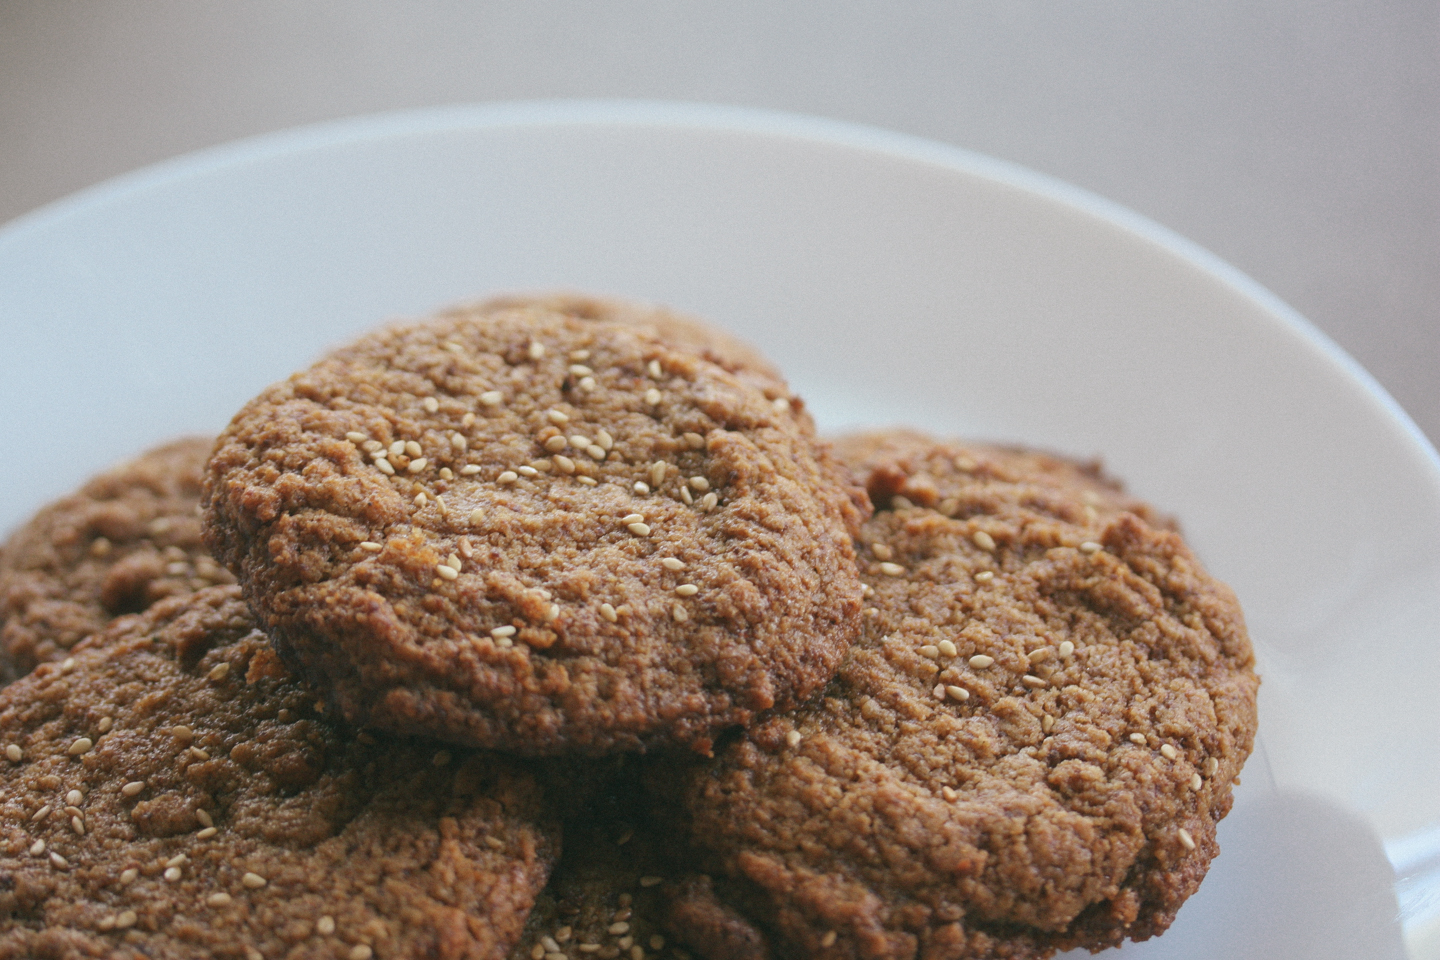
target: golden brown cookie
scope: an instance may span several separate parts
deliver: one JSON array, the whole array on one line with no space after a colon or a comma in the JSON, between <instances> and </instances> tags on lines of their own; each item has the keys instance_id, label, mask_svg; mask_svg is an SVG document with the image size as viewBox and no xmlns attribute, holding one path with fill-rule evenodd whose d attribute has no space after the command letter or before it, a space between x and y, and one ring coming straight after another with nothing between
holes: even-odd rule
<instances>
[{"instance_id":1,"label":"golden brown cookie","mask_svg":"<svg viewBox=\"0 0 1440 960\"><path fill-rule=\"evenodd\" d=\"M82 638L103 628L114 616L141 611L159 599L234 581L230 574L210 557L201 542L198 512L203 469L214 440L205 438L186 438L161 446L95 477L75 493L48 506L12 535L0 556L0 677L6 681L30 672L37 663L60 659Z\"/></svg>"},{"instance_id":2,"label":"golden brown cookie","mask_svg":"<svg viewBox=\"0 0 1440 960\"><path fill-rule=\"evenodd\" d=\"M1206 574L1177 534L1146 521L1149 512L1092 469L1036 454L931 441L914 433L842 440L838 453L863 473L878 511L862 533L861 565L868 590L865 634L821 697L789 715L774 716L718 751L714 762L659 766L652 782L661 796L677 796L666 784L676 779L685 839L706 850L711 865L742 885L737 902L796 956L827 958L1041 957L1074 946L1095 949L1161 933L1200 882L1216 850L1214 825L1231 807L1231 785L1253 744L1257 679L1240 609L1230 590Z\"/></svg>"},{"instance_id":3,"label":"golden brown cookie","mask_svg":"<svg viewBox=\"0 0 1440 960\"><path fill-rule=\"evenodd\" d=\"M44 664L0 694L0 957L233 958L492 958L504 955L517 938L556 853L558 830L533 779L504 758L350 730L318 714L316 699L286 673L232 585L162 601L142 615L124 618L77 647L63 663Z\"/></svg>"},{"instance_id":4,"label":"golden brown cookie","mask_svg":"<svg viewBox=\"0 0 1440 960\"><path fill-rule=\"evenodd\" d=\"M372 333L264 393L239 413L221 439L206 482L206 541L238 577L281 654L354 722L528 753L604 752L673 742L704 752L718 732L770 709L787 709L824 686L859 629L860 589L851 542L865 498L826 466L796 399L773 399L720 365L630 326L529 307L481 315L455 314Z\"/></svg>"}]
</instances>

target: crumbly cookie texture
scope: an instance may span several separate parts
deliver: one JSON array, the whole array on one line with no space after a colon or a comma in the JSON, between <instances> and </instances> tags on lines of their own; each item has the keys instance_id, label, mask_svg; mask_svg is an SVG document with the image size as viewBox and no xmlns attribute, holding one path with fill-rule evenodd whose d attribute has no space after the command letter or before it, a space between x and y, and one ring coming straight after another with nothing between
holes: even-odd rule
<instances>
[{"instance_id":1,"label":"crumbly cookie texture","mask_svg":"<svg viewBox=\"0 0 1440 960\"><path fill-rule=\"evenodd\" d=\"M74 493L46 507L11 536L0 555L0 680L8 681L27 674L39 663L60 659L82 638L102 629L116 616L142 611L158 600L233 581L230 573L212 559L202 545L198 513L203 469L213 444L213 438L184 438L153 449L92 479Z\"/></svg>"},{"instance_id":2,"label":"crumbly cookie texture","mask_svg":"<svg viewBox=\"0 0 1440 960\"><path fill-rule=\"evenodd\" d=\"M315 698L286 673L232 585L165 600L81 643L63 663L44 664L0 693L0 957L223 958L495 958L511 947L558 851L557 829L532 778L504 758L350 730L320 715Z\"/></svg>"},{"instance_id":3,"label":"crumbly cookie texture","mask_svg":"<svg viewBox=\"0 0 1440 960\"><path fill-rule=\"evenodd\" d=\"M373 333L266 391L239 413L222 437L206 477L206 541L238 577L281 655L352 722L533 754L629 750L669 743L707 752L718 731L800 702L827 683L859 629L860 588L851 541L869 501L827 469L796 397L772 398L728 370L636 327L526 307L480 315L461 313Z\"/></svg>"},{"instance_id":4,"label":"crumbly cookie texture","mask_svg":"<svg viewBox=\"0 0 1440 960\"><path fill-rule=\"evenodd\" d=\"M1215 824L1231 808L1231 786L1253 744L1257 679L1239 606L1230 590L1206 574L1177 534L1146 520L1152 515L1092 469L1036 454L939 442L913 433L848 437L837 449L866 479L877 512L862 533L861 567L868 590L864 635L821 698L789 715L771 717L719 751L712 763L660 764L652 783L689 841L706 850L712 866L743 886L736 903L798 956L832 958L1042 957L1074 946L1095 949L1161 933L1199 883L1216 851Z\"/></svg>"}]
</instances>

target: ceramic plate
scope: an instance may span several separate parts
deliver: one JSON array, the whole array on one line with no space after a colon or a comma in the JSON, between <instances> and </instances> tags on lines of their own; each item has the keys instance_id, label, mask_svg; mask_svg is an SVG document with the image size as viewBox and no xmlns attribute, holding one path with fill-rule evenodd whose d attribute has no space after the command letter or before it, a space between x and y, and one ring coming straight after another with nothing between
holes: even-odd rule
<instances>
[{"instance_id":1,"label":"ceramic plate","mask_svg":"<svg viewBox=\"0 0 1440 960\"><path fill-rule=\"evenodd\" d=\"M1124 209L1038 175L954 148L826 121L722 108L656 104L560 103L459 108L341 122L222 147L121 178L13 222L0 232L0 435L9 454L0 520L4 530L100 468L179 432L217 431L247 398L333 344L381 321L500 291L572 288L663 302L716 320L760 345L790 376L825 428L906 423L965 437L1013 441L1103 460L1138 493L1179 516L1205 563L1239 592L1262 663L1261 746L1245 771L1211 876L1163 938L1121 949L1123 957L1440 958L1440 462L1411 422L1358 366L1284 304L1214 257Z\"/></svg>"}]
</instances>

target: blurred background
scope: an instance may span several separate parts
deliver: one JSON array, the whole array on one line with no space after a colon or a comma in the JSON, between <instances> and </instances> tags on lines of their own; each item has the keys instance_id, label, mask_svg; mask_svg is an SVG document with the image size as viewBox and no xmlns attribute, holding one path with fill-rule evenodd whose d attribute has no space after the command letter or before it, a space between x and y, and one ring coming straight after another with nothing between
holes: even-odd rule
<instances>
[{"instance_id":1,"label":"blurred background","mask_svg":"<svg viewBox=\"0 0 1440 960\"><path fill-rule=\"evenodd\" d=\"M1433 0L1283 0L1178 4L1117 0L1023 0L904 2L717 0L527 0L409 3L368 0L0 0L0 223L106 178L155 161L232 139L326 119L447 103L574 97L676 99L773 108L871 124L947 142L1032 167L1128 206L1212 250L1294 305L1370 370L1434 441L1440 437L1440 33L1440 5Z\"/></svg>"}]
</instances>

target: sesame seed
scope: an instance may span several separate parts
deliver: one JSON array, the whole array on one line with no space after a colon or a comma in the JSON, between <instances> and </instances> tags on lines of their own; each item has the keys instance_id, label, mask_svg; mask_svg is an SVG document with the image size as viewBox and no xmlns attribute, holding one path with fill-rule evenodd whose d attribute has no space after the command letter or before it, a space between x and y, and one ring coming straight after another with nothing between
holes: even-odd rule
<instances>
[{"instance_id":1,"label":"sesame seed","mask_svg":"<svg viewBox=\"0 0 1440 960\"><path fill-rule=\"evenodd\" d=\"M693 584L683 584L675 587L675 593L680 596L685 597L693 596L698 593L698 587Z\"/></svg>"},{"instance_id":2,"label":"sesame seed","mask_svg":"<svg viewBox=\"0 0 1440 960\"><path fill-rule=\"evenodd\" d=\"M1100 544L1092 541L1086 541L1081 544L1079 548L1082 553L1089 554L1093 554L1100 551L1102 548Z\"/></svg>"},{"instance_id":3,"label":"sesame seed","mask_svg":"<svg viewBox=\"0 0 1440 960\"><path fill-rule=\"evenodd\" d=\"M82 737L72 742L67 751L70 756L80 756L90 751L93 747L93 742L90 738Z\"/></svg>"},{"instance_id":4,"label":"sesame seed","mask_svg":"<svg viewBox=\"0 0 1440 960\"><path fill-rule=\"evenodd\" d=\"M72 789L66 795L66 802L71 806L77 806L83 801L84 797L82 793L78 790Z\"/></svg>"},{"instance_id":5,"label":"sesame seed","mask_svg":"<svg viewBox=\"0 0 1440 960\"><path fill-rule=\"evenodd\" d=\"M962 687L955 685L947 685L945 689L948 696L953 699L960 701L968 700L970 695L968 690Z\"/></svg>"},{"instance_id":6,"label":"sesame seed","mask_svg":"<svg viewBox=\"0 0 1440 960\"><path fill-rule=\"evenodd\" d=\"M599 608L600 615L608 621L613 623L618 621L618 615L614 607L608 603L602 603Z\"/></svg>"},{"instance_id":7,"label":"sesame seed","mask_svg":"<svg viewBox=\"0 0 1440 960\"><path fill-rule=\"evenodd\" d=\"M959 793L947 785L942 787L941 792L945 800L953 802L959 798Z\"/></svg>"},{"instance_id":8,"label":"sesame seed","mask_svg":"<svg viewBox=\"0 0 1440 960\"><path fill-rule=\"evenodd\" d=\"M978 582L983 583L991 582L995 574L991 571L986 570L978 572L974 575L974 579Z\"/></svg>"},{"instance_id":9,"label":"sesame seed","mask_svg":"<svg viewBox=\"0 0 1440 960\"><path fill-rule=\"evenodd\" d=\"M516 634L517 630L513 625L504 625L492 629L489 634L496 639L511 637Z\"/></svg>"},{"instance_id":10,"label":"sesame seed","mask_svg":"<svg viewBox=\"0 0 1440 960\"><path fill-rule=\"evenodd\" d=\"M568 457L561 455L556 455L553 459L556 468L566 475L575 473L575 462Z\"/></svg>"},{"instance_id":11,"label":"sesame seed","mask_svg":"<svg viewBox=\"0 0 1440 960\"><path fill-rule=\"evenodd\" d=\"M126 797L133 797L146 788L146 781L132 781L125 784L121 789L122 795Z\"/></svg>"},{"instance_id":12,"label":"sesame seed","mask_svg":"<svg viewBox=\"0 0 1440 960\"><path fill-rule=\"evenodd\" d=\"M593 391L596 386L596 382L593 377L587 376L580 379L579 386L582 391L589 392Z\"/></svg>"},{"instance_id":13,"label":"sesame seed","mask_svg":"<svg viewBox=\"0 0 1440 960\"><path fill-rule=\"evenodd\" d=\"M1218 769L1219 763L1218 759L1214 757L1210 757L1205 760L1204 769L1205 776L1214 776Z\"/></svg>"},{"instance_id":14,"label":"sesame seed","mask_svg":"<svg viewBox=\"0 0 1440 960\"><path fill-rule=\"evenodd\" d=\"M872 553L880 560L890 560L893 556L893 551L888 545L881 543L871 544Z\"/></svg>"},{"instance_id":15,"label":"sesame seed","mask_svg":"<svg viewBox=\"0 0 1440 960\"><path fill-rule=\"evenodd\" d=\"M175 882L182 878L183 873L181 869L177 867L172 867L166 869L163 873L163 879L168 882Z\"/></svg>"},{"instance_id":16,"label":"sesame seed","mask_svg":"<svg viewBox=\"0 0 1440 960\"><path fill-rule=\"evenodd\" d=\"M423 492L417 493L413 501L417 507L423 507L428 501L427 495Z\"/></svg>"},{"instance_id":17,"label":"sesame seed","mask_svg":"<svg viewBox=\"0 0 1440 960\"><path fill-rule=\"evenodd\" d=\"M350 431L345 434L346 439L353 443L361 443L367 440L367 436L365 434L354 431Z\"/></svg>"},{"instance_id":18,"label":"sesame seed","mask_svg":"<svg viewBox=\"0 0 1440 960\"><path fill-rule=\"evenodd\" d=\"M938 684L933 688L932 692L936 699L944 700L945 696L945 684Z\"/></svg>"},{"instance_id":19,"label":"sesame seed","mask_svg":"<svg viewBox=\"0 0 1440 960\"><path fill-rule=\"evenodd\" d=\"M421 457L411 461L407 468L408 472L412 474L417 474L423 471L428 464L428 459Z\"/></svg>"},{"instance_id":20,"label":"sesame seed","mask_svg":"<svg viewBox=\"0 0 1440 960\"><path fill-rule=\"evenodd\" d=\"M833 945L837 938L837 934L835 930L828 931L822 938L820 942L822 947L827 948Z\"/></svg>"},{"instance_id":21,"label":"sesame seed","mask_svg":"<svg viewBox=\"0 0 1440 960\"><path fill-rule=\"evenodd\" d=\"M1132 742L1138 745L1145 746L1147 742L1145 735L1141 733L1136 732L1131 734L1130 734L1128 739Z\"/></svg>"},{"instance_id":22,"label":"sesame seed","mask_svg":"<svg viewBox=\"0 0 1440 960\"><path fill-rule=\"evenodd\" d=\"M351 949L347 956L349 960L369 960L373 955L373 949L368 945L362 944L358 944ZM534 354L534 347L538 345L532 345L532 357Z\"/></svg>"},{"instance_id":23,"label":"sesame seed","mask_svg":"<svg viewBox=\"0 0 1440 960\"><path fill-rule=\"evenodd\" d=\"M790 747L795 747L801 742L802 736L798 730L792 730L787 733L786 741Z\"/></svg>"},{"instance_id":24,"label":"sesame seed","mask_svg":"<svg viewBox=\"0 0 1440 960\"><path fill-rule=\"evenodd\" d=\"M588 456L597 461L601 461L605 459L607 455L607 451L597 444L591 444L584 449Z\"/></svg>"},{"instance_id":25,"label":"sesame seed","mask_svg":"<svg viewBox=\"0 0 1440 960\"><path fill-rule=\"evenodd\" d=\"M918 651L921 655L931 659L936 659L940 653L938 646L926 644L919 647Z\"/></svg>"},{"instance_id":26,"label":"sesame seed","mask_svg":"<svg viewBox=\"0 0 1440 960\"><path fill-rule=\"evenodd\" d=\"M545 948L542 943L536 943L531 949L530 954L531 960L544 960L545 952Z\"/></svg>"},{"instance_id":27,"label":"sesame seed","mask_svg":"<svg viewBox=\"0 0 1440 960\"><path fill-rule=\"evenodd\" d=\"M336 928L336 923L333 917L326 915L322 915L318 920L316 924L316 929L319 934L327 936L334 933Z\"/></svg>"},{"instance_id":28,"label":"sesame seed","mask_svg":"<svg viewBox=\"0 0 1440 960\"><path fill-rule=\"evenodd\" d=\"M614 441L612 435L604 429L600 429L597 433L596 440L596 444L606 451L610 451L613 447Z\"/></svg>"},{"instance_id":29,"label":"sesame seed","mask_svg":"<svg viewBox=\"0 0 1440 960\"><path fill-rule=\"evenodd\" d=\"M648 524L636 522L628 524L627 528L632 534L643 537L648 536L651 532L651 528Z\"/></svg>"},{"instance_id":30,"label":"sesame seed","mask_svg":"<svg viewBox=\"0 0 1440 960\"><path fill-rule=\"evenodd\" d=\"M1196 849L1196 844L1193 838L1187 829L1183 828L1178 828L1177 835L1181 843L1187 850L1192 851Z\"/></svg>"},{"instance_id":31,"label":"sesame seed","mask_svg":"<svg viewBox=\"0 0 1440 960\"><path fill-rule=\"evenodd\" d=\"M18 745L12 744L8 744L5 749L5 755L9 761L17 763L23 759L23 750Z\"/></svg>"},{"instance_id":32,"label":"sesame seed","mask_svg":"<svg viewBox=\"0 0 1440 960\"><path fill-rule=\"evenodd\" d=\"M939 652L949 657L953 657L957 655L958 651L954 643L947 639L943 639L937 645Z\"/></svg>"},{"instance_id":33,"label":"sesame seed","mask_svg":"<svg viewBox=\"0 0 1440 960\"><path fill-rule=\"evenodd\" d=\"M232 897L228 893L222 892L218 892L209 895L206 899L207 906L218 907L229 905L232 901Z\"/></svg>"},{"instance_id":34,"label":"sesame seed","mask_svg":"<svg viewBox=\"0 0 1440 960\"><path fill-rule=\"evenodd\" d=\"M434 413L438 411L439 407L439 403L437 399L433 397L425 397L422 401L422 405L425 410L430 413Z\"/></svg>"},{"instance_id":35,"label":"sesame seed","mask_svg":"<svg viewBox=\"0 0 1440 960\"><path fill-rule=\"evenodd\" d=\"M578 449L582 450L591 445L590 439L584 435L573 435L568 438L568 443Z\"/></svg>"},{"instance_id":36,"label":"sesame seed","mask_svg":"<svg viewBox=\"0 0 1440 960\"><path fill-rule=\"evenodd\" d=\"M127 884L135 880L138 876L138 870L134 868L128 868L120 874L119 880L122 885Z\"/></svg>"},{"instance_id":37,"label":"sesame seed","mask_svg":"<svg viewBox=\"0 0 1440 960\"><path fill-rule=\"evenodd\" d=\"M38 839L33 843L29 849L30 856L41 856L45 853L46 847L46 841L43 839Z\"/></svg>"},{"instance_id":38,"label":"sesame seed","mask_svg":"<svg viewBox=\"0 0 1440 960\"><path fill-rule=\"evenodd\" d=\"M643 398L646 404L653 406L658 405L661 401L662 397L661 392L657 389L652 387L646 391Z\"/></svg>"},{"instance_id":39,"label":"sesame seed","mask_svg":"<svg viewBox=\"0 0 1440 960\"><path fill-rule=\"evenodd\" d=\"M432 765L436 767L442 767L448 765L452 758L451 752L444 750L438 750L432 757Z\"/></svg>"},{"instance_id":40,"label":"sesame seed","mask_svg":"<svg viewBox=\"0 0 1440 960\"><path fill-rule=\"evenodd\" d=\"M127 929L135 925L138 919L136 912L132 910L124 910L116 917L115 926L118 929Z\"/></svg>"},{"instance_id":41,"label":"sesame seed","mask_svg":"<svg viewBox=\"0 0 1440 960\"><path fill-rule=\"evenodd\" d=\"M544 619L548 622L551 622L559 618L560 613L560 606L556 603L551 603L547 609Z\"/></svg>"},{"instance_id":42,"label":"sesame seed","mask_svg":"<svg viewBox=\"0 0 1440 960\"><path fill-rule=\"evenodd\" d=\"M651 486L658 488L663 482L665 478L668 466L665 461L656 461L650 466L649 473Z\"/></svg>"},{"instance_id":43,"label":"sesame seed","mask_svg":"<svg viewBox=\"0 0 1440 960\"><path fill-rule=\"evenodd\" d=\"M73 831L78 835L83 836L85 833L84 821L78 816L71 816L71 826Z\"/></svg>"},{"instance_id":44,"label":"sesame seed","mask_svg":"<svg viewBox=\"0 0 1440 960\"><path fill-rule=\"evenodd\" d=\"M530 466L520 466L517 471L520 475L528 478L532 478L538 475L539 471Z\"/></svg>"},{"instance_id":45,"label":"sesame seed","mask_svg":"<svg viewBox=\"0 0 1440 960\"><path fill-rule=\"evenodd\" d=\"M405 441L399 440L395 440L388 446L388 452L390 456L400 456L404 454L406 450L406 446Z\"/></svg>"},{"instance_id":46,"label":"sesame seed","mask_svg":"<svg viewBox=\"0 0 1440 960\"><path fill-rule=\"evenodd\" d=\"M575 478L580 484L590 486L595 486L598 481L588 476L580 475Z\"/></svg>"},{"instance_id":47,"label":"sesame seed","mask_svg":"<svg viewBox=\"0 0 1440 960\"><path fill-rule=\"evenodd\" d=\"M218 828L213 827L207 827L197 832L195 836L197 840L205 840L215 836L218 832Z\"/></svg>"},{"instance_id":48,"label":"sesame seed","mask_svg":"<svg viewBox=\"0 0 1440 960\"><path fill-rule=\"evenodd\" d=\"M1203 781L1199 773L1192 773L1189 784L1191 790L1197 792L1201 790L1203 785Z\"/></svg>"},{"instance_id":49,"label":"sesame seed","mask_svg":"<svg viewBox=\"0 0 1440 960\"><path fill-rule=\"evenodd\" d=\"M37 812L31 816L31 821L38 821L44 819L52 811L52 807L48 804L44 804Z\"/></svg>"},{"instance_id":50,"label":"sesame seed","mask_svg":"<svg viewBox=\"0 0 1440 960\"><path fill-rule=\"evenodd\" d=\"M189 752L195 759L203 761L210 759L210 754L202 748L192 746Z\"/></svg>"},{"instance_id":51,"label":"sesame seed","mask_svg":"<svg viewBox=\"0 0 1440 960\"><path fill-rule=\"evenodd\" d=\"M981 530L973 534L972 539L975 545L986 551L992 551L996 549L996 544L992 536L985 531Z\"/></svg>"},{"instance_id":52,"label":"sesame seed","mask_svg":"<svg viewBox=\"0 0 1440 960\"><path fill-rule=\"evenodd\" d=\"M703 493L710 489L710 483L706 477L697 475L689 479L689 486L698 492Z\"/></svg>"},{"instance_id":53,"label":"sesame seed","mask_svg":"<svg viewBox=\"0 0 1440 960\"><path fill-rule=\"evenodd\" d=\"M479 398L481 403L486 406L496 406L500 405L503 399L503 394L499 391L493 390L482 393Z\"/></svg>"},{"instance_id":54,"label":"sesame seed","mask_svg":"<svg viewBox=\"0 0 1440 960\"><path fill-rule=\"evenodd\" d=\"M73 805L69 805L64 808L65 813L72 816L79 816L83 817L83 812L77 807Z\"/></svg>"},{"instance_id":55,"label":"sesame seed","mask_svg":"<svg viewBox=\"0 0 1440 960\"><path fill-rule=\"evenodd\" d=\"M907 509L914 509L914 503L906 497L899 495L892 497L891 504L892 508L896 510Z\"/></svg>"},{"instance_id":56,"label":"sesame seed","mask_svg":"<svg viewBox=\"0 0 1440 960\"><path fill-rule=\"evenodd\" d=\"M891 562L883 562L879 564L879 571L888 576L895 577L902 576L905 572L904 566Z\"/></svg>"},{"instance_id":57,"label":"sesame seed","mask_svg":"<svg viewBox=\"0 0 1440 960\"><path fill-rule=\"evenodd\" d=\"M472 510L469 516L469 524L476 525L483 521L485 515L483 509L477 507Z\"/></svg>"},{"instance_id":58,"label":"sesame seed","mask_svg":"<svg viewBox=\"0 0 1440 960\"><path fill-rule=\"evenodd\" d=\"M518 478L518 474L514 471L507 470L502 472L497 478L496 482L500 484L507 484L515 482Z\"/></svg>"},{"instance_id":59,"label":"sesame seed","mask_svg":"<svg viewBox=\"0 0 1440 960\"><path fill-rule=\"evenodd\" d=\"M57 852L51 851L49 855L49 859L52 865L58 869L68 869L69 865L68 860Z\"/></svg>"},{"instance_id":60,"label":"sesame seed","mask_svg":"<svg viewBox=\"0 0 1440 960\"><path fill-rule=\"evenodd\" d=\"M207 674L208 679L217 681L223 679L228 673L231 665L227 662L222 662L213 666Z\"/></svg>"},{"instance_id":61,"label":"sesame seed","mask_svg":"<svg viewBox=\"0 0 1440 960\"><path fill-rule=\"evenodd\" d=\"M529 345L527 350L529 358L533 360L538 360L544 357L546 349L542 342L532 340Z\"/></svg>"},{"instance_id":62,"label":"sesame seed","mask_svg":"<svg viewBox=\"0 0 1440 960\"><path fill-rule=\"evenodd\" d=\"M395 474L395 469L388 459L382 457L375 459L374 464L382 473L391 476Z\"/></svg>"},{"instance_id":63,"label":"sesame seed","mask_svg":"<svg viewBox=\"0 0 1440 960\"><path fill-rule=\"evenodd\" d=\"M637 481L632 485L632 490L638 495L648 495L650 492L650 487L642 481Z\"/></svg>"},{"instance_id":64,"label":"sesame seed","mask_svg":"<svg viewBox=\"0 0 1440 960\"><path fill-rule=\"evenodd\" d=\"M589 367L582 364L576 363L570 365L569 372L575 376L580 377L592 375L594 371Z\"/></svg>"},{"instance_id":65,"label":"sesame seed","mask_svg":"<svg viewBox=\"0 0 1440 960\"><path fill-rule=\"evenodd\" d=\"M661 563L664 568L673 572L685 569L686 564L677 558L671 557L661 559Z\"/></svg>"},{"instance_id":66,"label":"sesame seed","mask_svg":"<svg viewBox=\"0 0 1440 960\"><path fill-rule=\"evenodd\" d=\"M551 936L544 936L540 938L540 943L546 951L553 952L558 952L560 949L558 942Z\"/></svg>"},{"instance_id":67,"label":"sesame seed","mask_svg":"<svg viewBox=\"0 0 1440 960\"><path fill-rule=\"evenodd\" d=\"M264 877L252 872L246 872L243 876L241 882L246 888L253 889L260 889L267 885L267 881Z\"/></svg>"},{"instance_id":68,"label":"sesame seed","mask_svg":"<svg viewBox=\"0 0 1440 960\"><path fill-rule=\"evenodd\" d=\"M1159 751L1165 758L1173 761L1178 758L1179 754L1178 750L1172 745L1167 743L1160 746Z\"/></svg>"},{"instance_id":69,"label":"sesame seed","mask_svg":"<svg viewBox=\"0 0 1440 960\"><path fill-rule=\"evenodd\" d=\"M985 669L993 665L994 661L993 657L982 654L978 654L969 658L968 665L973 669Z\"/></svg>"},{"instance_id":70,"label":"sesame seed","mask_svg":"<svg viewBox=\"0 0 1440 960\"><path fill-rule=\"evenodd\" d=\"M1075 648L1072 641L1067 640L1060 643L1058 650L1059 656L1063 659L1067 659L1073 655Z\"/></svg>"},{"instance_id":71,"label":"sesame seed","mask_svg":"<svg viewBox=\"0 0 1440 960\"><path fill-rule=\"evenodd\" d=\"M76 661L73 657L67 657L61 662L61 673L69 673L74 669ZM179 572L183 574L188 568L188 564L181 564L182 569ZM174 571L169 571L173 574Z\"/></svg>"},{"instance_id":72,"label":"sesame seed","mask_svg":"<svg viewBox=\"0 0 1440 960\"><path fill-rule=\"evenodd\" d=\"M621 935L627 933L630 928L628 922L621 922L612 923L607 929L607 932L613 935Z\"/></svg>"},{"instance_id":73,"label":"sesame seed","mask_svg":"<svg viewBox=\"0 0 1440 960\"><path fill-rule=\"evenodd\" d=\"M652 378L658 379L663 376L663 370L658 359L651 359L647 365L647 371Z\"/></svg>"},{"instance_id":74,"label":"sesame seed","mask_svg":"<svg viewBox=\"0 0 1440 960\"><path fill-rule=\"evenodd\" d=\"M547 452L554 453L561 451L567 446L567 439L562 435L557 434L544 441L543 446Z\"/></svg>"},{"instance_id":75,"label":"sesame seed","mask_svg":"<svg viewBox=\"0 0 1440 960\"><path fill-rule=\"evenodd\" d=\"M686 622L689 618L689 614L682 604L677 603L672 606L671 614L674 620L678 622Z\"/></svg>"},{"instance_id":76,"label":"sesame seed","mask_svg":"<svg viewBox=\"0 0 1440 960\"><path fill-rule=\"evenodd\" d=\"M211 815L208 811L201 808L196 808L195 813L196 820L203 826L208 827L213 826L213 819Z\"/></svg>"},{"instance_id":77,"label":"sesame seed","mask_svg":"<svg viewBox=\"0 0 1440 960\"><path fill-rule=\"evenodd\" d=\"M680 489L680 496L684 503L688 505L693 505L694 499L688 486L682 486Z\"/></svg>"},{"instance_id":78,"label":"sesame seed","mask_svg":"<svg viewBox=\"0 0 1440 960\"><path fill-rule=\"evenodd\" d=\"M1055 722L1054 717L1047 713L1048 714L1043 714L1041 720L1042 732L1048 733L1053 729Z\"/></svg>"},{"instance_id":79,"label":"sesame seed","mask_svg":"<svg viewBox=\"0 0 1440 960\"><path fill-rule=\"evenodd\" d=\"M445 350L457 354L461 354L465 351L463 345L454 341L445 341L442 345Z\"/></svg>"},{"instance_id":80,"label":"sesame seed","mask_svg":"<svg viewBox=\"0 0 1440 960\"><path fill-rule=\"evenodd\" d=\"M565 412L552 408L546 412L547 418L553 423L557 425L562 425L568 422L570 418Z\"/></svg>"}]
</instances>

